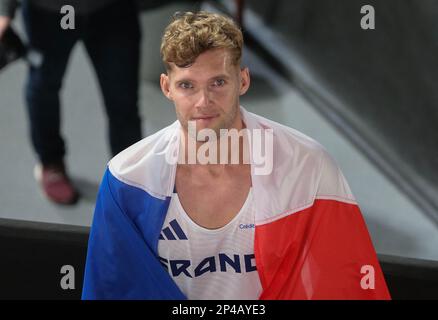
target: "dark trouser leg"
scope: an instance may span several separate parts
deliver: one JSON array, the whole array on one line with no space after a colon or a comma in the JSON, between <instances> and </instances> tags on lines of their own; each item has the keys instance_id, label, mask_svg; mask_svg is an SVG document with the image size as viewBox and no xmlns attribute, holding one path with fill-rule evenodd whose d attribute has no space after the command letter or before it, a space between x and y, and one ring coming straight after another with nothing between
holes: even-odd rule
<instances>
[{"instance_id":1,"label":"dark trouser leg","mask_svg":"<svg viewBox=\"0 0 438 320\"><path fill-rule=\"evenodd\" d=\"M95 13L89 17L87 28L84 33L84 40L87 50L95 68L103 96L109 123L109 136L111 151L113 156L142 138L141 127L141 121L138 108L139 60L140 33L138 15L134 1L124 0L115 3Z\"/></svg>"},{"instance_id":2,"label":"dark trouser leg","mask_svg":"<svg viewBox=\"0 0 438 320\"><path fill-rule=\"evenodd\" d=\"M50 12L31 5L28 0L23 2L23 18L29 42L31 62L29 66L28 77L25 89L25 95L29 117L31 141L34 149L42 163L47 164L61 161L65 153L65 145L60 132L61 123L59 94L69 55L77 38L76 32L72 30L62 30L60 26L60 14L56 12Z\"/></svg>"}]
</instances>

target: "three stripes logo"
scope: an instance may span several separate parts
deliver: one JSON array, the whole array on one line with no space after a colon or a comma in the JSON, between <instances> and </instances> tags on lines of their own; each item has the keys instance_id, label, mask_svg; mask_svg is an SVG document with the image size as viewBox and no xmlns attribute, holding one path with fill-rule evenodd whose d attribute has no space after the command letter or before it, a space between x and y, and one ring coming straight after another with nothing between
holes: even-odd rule
<instances>
[{"instance_id":1,"label":"three stripes logo","mask_svg":"<svg viewBox=\"0 0 438 320\"><path fill-rule=\"evenodd\" d=\"M188 240L187 236L186 235L178 223L176 219L175 219L169 222L169 227L164 228L160 234L159 239L162 240Z\"/></svg>"}]
</instances>

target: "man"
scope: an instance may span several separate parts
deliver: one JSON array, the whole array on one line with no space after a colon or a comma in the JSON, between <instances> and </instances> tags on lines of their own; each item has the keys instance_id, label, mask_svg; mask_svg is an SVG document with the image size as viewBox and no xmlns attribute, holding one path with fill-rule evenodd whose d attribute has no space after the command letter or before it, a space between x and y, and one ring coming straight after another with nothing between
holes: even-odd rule
<instances>
[{"instance_id":1,"label":"man","mask_svg":"<svg viewBox=\"0 0 438 320\"><path fill-rule=\"evenodd\" d=\"M207 12L189 13L178 15L166 29L162 40L161 53L167 72L161 75L160 83L164 95L175 104L178 121L125 150L110 161L99 192L89 242L83 292L83 299L389 299L389 294L370 238L359 209L341 172L333 160L317 142L294 130L246 111L239 103L239 96L245 94L250 85L249 70L240 67L243 39L240 29L228 18ZM245 132L227 144L233 131ZM259 161L261 148L265 154L265 161ZM238 160L233 162L233 152L238 155Z\"/></svg>"},{"instance_id":2,"label":"man","mask_svg":"<svg viewBox=\"0 0 438 320\"><path fill-rule=\"evenodd\" d=\"M28 53L29 68L26 86L26 101L29 119L31 142L39 161L35 167L34 174L47 198L54 203L67 205L75 203L78 199L78 193L69 178L64 160L66 149L64 139L61 133L61 115L59 94L70 54L75 44L82 40L94 66L102 92L108 118L108 131L111 153L114 155L141 139L141 121L138 110L138 78L140 33L138 15L135 1L113 0L78 0L67 2L74 8L75 20L74 28L64 30L61 26L61 19L66 15L60 13L66 1L56 0L23 0L22 5L23 21L28 40ZM16 0L0 0L0 39L9 26L17 5Z\"/></svg>"}]
</instances>

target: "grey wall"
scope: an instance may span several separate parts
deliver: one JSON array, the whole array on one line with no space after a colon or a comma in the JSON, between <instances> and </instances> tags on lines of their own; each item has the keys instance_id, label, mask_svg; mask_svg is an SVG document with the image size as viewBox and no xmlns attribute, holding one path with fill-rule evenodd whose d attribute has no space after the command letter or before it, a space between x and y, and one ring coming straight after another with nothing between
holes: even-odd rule
<instances>
[{"instance_id":1,"label":"grey wall","mask_svg":"<svg viewBox=\"0 0 438 320\"><path fill-rule=\"evenodd\" d=\"M199 4L191 1L178 1L150 10L145 10L141 12L142 38L142 54L141 77L143 81L158 81L160 75L164 70L160 57L160 49L161 37L165 28L171 20L172 14L178 11L197 11L199 8Z\"/></svg>"}]
</instances>

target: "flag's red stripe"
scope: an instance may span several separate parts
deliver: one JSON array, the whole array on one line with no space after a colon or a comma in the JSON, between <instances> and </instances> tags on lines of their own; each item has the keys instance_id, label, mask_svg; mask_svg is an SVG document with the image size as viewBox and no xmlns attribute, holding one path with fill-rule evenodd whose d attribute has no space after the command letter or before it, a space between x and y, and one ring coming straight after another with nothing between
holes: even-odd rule
<instances>
[{"instance_id":1,"label":"flag's red stripe","mask_svg":"<svg viewBox=\"0 0 438 320\"><path fill-rule=\"evenodd\" d=\"M315 201L311 207L295 213L270 223L256 226L255 247L256 262L263 288L261 299L391 299L369 234L358 206L334 200L319 200ZM361 273L362 267L368 264L374 268L375 284L375 289L364 289L361 284L369 285L370 272Z\"/></svg>"}]
</instances>

